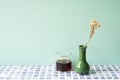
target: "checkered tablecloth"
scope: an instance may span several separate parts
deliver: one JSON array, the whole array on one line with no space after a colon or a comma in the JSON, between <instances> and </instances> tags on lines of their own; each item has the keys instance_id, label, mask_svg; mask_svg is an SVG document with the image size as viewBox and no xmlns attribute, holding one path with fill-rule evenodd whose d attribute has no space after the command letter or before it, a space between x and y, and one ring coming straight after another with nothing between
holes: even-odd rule
<instances>
[{"instance_id":1,"label":"checkered tablecloth","mask_svg":"<svg viewBox=\"0 0 120 80\"><path fill-rule=\"evenodd\" d=\"M55 66L51 66L49 65L45 66L41 65L0 65L0 80L87 80L85 79L92 80L120 80L120 66L116 65L91 65L90 68L91 69L89 74L87 75L81 75L75 72L74 69L72 71L68 72L64 72L56 71L56 70Z\"/></svg>"}]
</instances>

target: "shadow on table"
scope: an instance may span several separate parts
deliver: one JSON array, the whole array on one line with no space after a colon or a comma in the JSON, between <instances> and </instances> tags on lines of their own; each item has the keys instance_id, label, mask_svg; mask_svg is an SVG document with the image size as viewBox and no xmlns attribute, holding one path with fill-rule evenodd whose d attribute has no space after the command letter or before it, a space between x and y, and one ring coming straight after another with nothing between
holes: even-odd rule
<instances>
[{"instance_id":1,"label":"shadow on table","mask_svg":"<svg viewBox=\"0 0 120 80\"><path fill-rule=\"evenodd\" d=\"M90 70L89 74L96 74L96 71L94 70Z\"/></svg>"},{"instance_id":2,"label":"shadow on table","mask_svg":"<svg viewBox=\"0 0 120 80\"><path fill-rule=\"evenodd\" d=\"M100 73L98 74L102 74L104 72L100 70L91 70L90 69L89 74L94 75ZM106 71L105 69L104 73Z\"/></svg>"}]
</instances>

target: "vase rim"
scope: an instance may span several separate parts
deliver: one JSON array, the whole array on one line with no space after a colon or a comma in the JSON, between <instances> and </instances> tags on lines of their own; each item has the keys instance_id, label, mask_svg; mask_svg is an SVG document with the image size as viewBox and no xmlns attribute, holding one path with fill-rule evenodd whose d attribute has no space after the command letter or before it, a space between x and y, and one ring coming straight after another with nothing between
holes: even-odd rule
<instances>
[{"instance_id":1,"label":"vase rim","mask_svg":"<svg viewBox=\"0 0 120 80\"><path fill-rule=\"evenodd\" d=\"M80 48L87 48L87 46L83 45L79 45Z\"/></svg>"}]
</instances>

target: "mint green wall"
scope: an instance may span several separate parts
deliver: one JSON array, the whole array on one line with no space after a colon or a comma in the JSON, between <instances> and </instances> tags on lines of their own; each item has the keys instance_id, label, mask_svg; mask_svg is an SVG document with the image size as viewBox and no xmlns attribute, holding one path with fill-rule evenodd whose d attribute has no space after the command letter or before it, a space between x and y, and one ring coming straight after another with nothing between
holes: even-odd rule
<instances>
[{"instance_id":1,"label":"mint green wall","mask_svg":"<svg viewBox=\"0 0 120 80\"><path fill-rule=\"evenodd\" d=\"M61 51L68 51L73 53L72 58L73 63L77 62L78 56L78 45L83 44L85 43L88 37L90 26L89 28L90 19L94 19L98 20L101 24L101 28L97 29L87 49L87 59L90 64L120 64L120 10L120 1L118 0L1 0L0 3L0 64L49 64L53 63L50 59L55 57L55 53Z\"/></svg>"}]
</instances>

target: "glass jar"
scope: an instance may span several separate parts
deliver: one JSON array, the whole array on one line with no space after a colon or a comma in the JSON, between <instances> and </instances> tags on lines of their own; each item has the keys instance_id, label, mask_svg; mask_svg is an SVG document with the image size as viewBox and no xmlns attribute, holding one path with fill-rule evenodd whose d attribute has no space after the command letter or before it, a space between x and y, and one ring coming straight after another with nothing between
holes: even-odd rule
<instances>
[{"instance_id":1,"label":"glass jar","mask_svg":"<svg viewBox=\"0 0 120 80\"><path fill-rule=\"evenodd\" d=\"M56 55L57 55L56 60L56 70L59 71L64 71L62 72L67 71L71 71L72 69L72 62L70 58L72 54L73 53L67 52L57 52Z\"/></svg>"}]
</instances>

